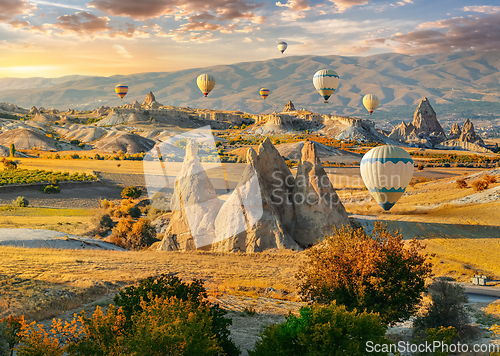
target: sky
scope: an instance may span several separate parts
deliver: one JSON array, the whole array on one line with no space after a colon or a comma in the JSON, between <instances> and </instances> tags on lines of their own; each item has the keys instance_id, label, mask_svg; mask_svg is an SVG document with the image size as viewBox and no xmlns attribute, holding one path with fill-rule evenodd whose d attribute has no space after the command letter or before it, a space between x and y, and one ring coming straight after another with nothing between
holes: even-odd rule
<instances>
[{"instance_id":1,"label":"sky","mask_svg":"<svg viewBox=\"0 0 500 356\"><path fill-rule=\"evenodd\" d=\"M279 41L286 41L289 47L283 55L330 55L367 56L380 53L395 52L411 55L466 50L494 50L500 48L500 7L497 0L481 1L444 0L291 0L268 1L250 0L0 0L0 77L58 77L68 75L96 75L100 76L123 75L146 72L166 72L224 64L264 60L281 56L277 46Z\"/></svg>"}]
</instances>

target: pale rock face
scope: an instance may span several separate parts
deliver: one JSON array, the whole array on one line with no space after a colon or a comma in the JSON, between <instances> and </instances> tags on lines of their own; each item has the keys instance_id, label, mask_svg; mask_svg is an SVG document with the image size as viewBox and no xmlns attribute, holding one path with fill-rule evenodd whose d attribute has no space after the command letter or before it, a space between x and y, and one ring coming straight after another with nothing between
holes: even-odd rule
<instances>
[{"instance_id":1,"label":"pale rock face","mask_svg":"<svg viewBox=\"0 0 500 356\"><path fill-rule=\"evenodd\" d=\"M36 115L40 114L39 110L34 106L33 106L30 111L30 114Z\"/></svg>"},{"instance_id":2,"label":"pale rock face","mask_svg":"<svg viewBox=\"0 0 500 356\"><path fill-rule=\"evenodd\" d=\"M392 139L401 141L405 141L409 135L413 132L415 128L414 127L411 123L407 125L404 121L399 125L394 127L392 131L389 135L388 137Z\"/></svg>"},{"instance_id":3,"label":"pale rock face","mask_svg":"<svg viewBox=\"0 0 500 356\"><path fill-rule=\"evenodd\" d=\"M290 100L285 106L284 110L282 111L285 112L296 111L296 110L292 102Z\"/></svg>"},{"instance_id":4,"label":"pale rock face","mask_svg":"<svg viewBox=\"0 0 500 356\"><path fill-rule=\"evenodd\" d=\"M445 136L444 131L441 126L437 120L436 114L427 98L423 98L415 111L412 123L415 129L415 134L424 133L434 133L437 135L441 135Z\"/></svg>"},{"instance_id":5,"label":"pale rock face","mask_svg":"<svg viewBox=\"0 0 500 356\"><path fill-rule=\"evenodd\" d=\"M150 91L147 95L145 99L145 100L142 105L147 106L151 105L152 103L156 101L154 94Z\"/></svg>"},{"instance_id":6,"label":"pale rock face","mask_svg":"<svg viewBox=\"0 0 500 356\"><path fill-rule=\"evenodd\" d=\"M173 214L164 239L159 249L167 249L192 250L198 248L209 247L215 239L215 234L214 221L221 206L222 202L217 196L214 188L211 182L201 164L197 154L198 147L195 140L188 139L184 161L180 173L176 178L173 196L172 195L171 207Z\"/></svg>"},{"instance_id":7,"label":"pale rock face","mask_svg":"<svg viewBox=\"0 0 500 356\"><path fill-rule=\"evenodd\" d=\"M285 230L278 212L269 195L269 190L259 171L259 162L263 159L250 147L247 156L248 164L236 188L220 210L215 221L216 239L211 250L225 252L258 252L272 248L285 248L298 249L298 245Z\"/></svg>"},{"instance_id":8,"label":"pale rock face","mask_svg":"<svg viewBox=\"0 0 500 356\"><path fill-rule=\"evenodd\" d=\"M448 133L448 138L451 139L458 139L460 136L462 131L460 127L457 123L454 123L452 126L452 127L449 134Z\"/></svg>"},{"instance_id":9,"label":"pale rock face","mask_svg":"<svg viewBox=\"0 0 500 356\"><path fill-rule=\"evenodd\" d=\"M309 141L306 141L302 150L302 156L297 171L293 193L293 199L296 218L296 222L293 237L301 246L307 247L317 243L327 235L333 233L333 226L339 228L343 225L346 226L350 224L346 211L330 181L322 165L313 143Z\"/></svg>"},{"instance_id":10,"label":"pale rock face","mask_svg":"<svg viewBox=\"0 0 500 356\"><path fill-rule=\"evenodd\" d=\"M478 136L475 132L474 126L472 122L468 119L467 119L464 123L461 134L459 138L460 141L464 142L475 143L480 145L484 145L484 143L480 136Z\"/></svg>"},{"instance_id":11,"label":"pale rock face","mask_svg":"<svg viewBox=\"0 0 500 356\"><path fill-rule=\"evenodd\" d=\"M132 105L132 108L137 109L141 109L141 107L140 103L136 100Z\"/></svg>"}]
</instances>

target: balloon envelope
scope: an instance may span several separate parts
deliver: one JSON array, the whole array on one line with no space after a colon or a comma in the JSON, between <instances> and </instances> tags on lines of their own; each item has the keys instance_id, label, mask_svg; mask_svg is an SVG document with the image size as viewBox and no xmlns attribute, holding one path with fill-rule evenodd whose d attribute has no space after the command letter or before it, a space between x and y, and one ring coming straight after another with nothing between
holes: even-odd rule
<instances>
[{"instance_id":1,"label":"balloon envelope","mask_svg":"<svg viewBox=\"0 0 500 356\"><path fill-rule=\"evenodd\" d=\"M390 210L404 193L413 176L414 165L411 156L404 150L396 146L389 145L385 145L374 148L366 153L361 161L360 169L362 178L366 186L373 197L385 211Z\"/></svg>"},{"instance_id":2,"label":"balloon envelope","mask_svg":"<svg viewBox=\"0 0 500 356\"><path fill-rule=\"evenodd\" d=\"M215 86L215 80L213 76L208 74L201 74L197 79L197 84L199 88L206 97L212 90Z\"/></svg>"},{"instance_id":3,"label":"balloon envelope","mask_svg":"<svg viewBox=\"0 0 500 356\"><path fill-rule=\"evenodd\" d=\"M287 43L285 42L280 42L278 45L278 49L281 51L282 55L287 48Z\"/></svg>"},{"instance_id":4,"label":"balloon envelope","mask_svg":"<svg viewBox=\"0 0 500 356\"><path fill-rule=\"evenodd\" d=\"M265 99L267 98L270 92L270 90L266 88L261 88L259 93L260 93L261 96Z\"/></svg>"},{"instance_id":5,"label":"balloon envelope","mask_svg":"<svg viewBox=\"0 0 500 356\"><path fill-rule=\"evenodd\" d=\"M313 83L316 89L319 93L324 99L326 103L330 96L334 93L337 88L339 84L339 78L338 74L334 71L329 69L322 69L315 73L313 77Z\"/></svg>"},{"instance_id":6,"label":"balloon envelope","mask_svg":"<svg viewBox=\"0 0 500 356\"><path fill-rule=\"evenodd\" d=\"M363 96L363 104L370 114L377 108L379 104L379 100L378 99L375 95L371 94L370 94Z\"/></svg>"},{"instance_id":7,"label":"balloon envelope","mask_svg":"<svg viewBox=\"0 0 500 356\"><path fill-rule=\"evenodd\" d=\"M121 84L120 84L115 87L115 91L121 99L128 93L128 86Z\"/></svg>"}]
</instances>

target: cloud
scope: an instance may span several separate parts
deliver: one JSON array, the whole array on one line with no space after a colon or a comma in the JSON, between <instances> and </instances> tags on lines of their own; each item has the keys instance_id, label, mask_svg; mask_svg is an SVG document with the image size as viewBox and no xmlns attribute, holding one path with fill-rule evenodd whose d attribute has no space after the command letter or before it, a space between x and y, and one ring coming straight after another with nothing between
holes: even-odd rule
<instances>
[{"instance_id":1,"label":"cloud","mask_svg":"<svg viewBox=\"0 0 500 356\"><path fill-rule=\"evenodd\" d=\"M246 37L243 41L243 42L248 43L252 42L252 39L248 37Z\"/></svg>"},{"instance_id":2,"label":"cloud","mask_svg":"<svg viewBox=\"0 0 500 356\"><path fill-rule=\"evenodd\" d=\"M329 0L333 3L334 3L338 11L339 12L343 12L348 9L354 6L358 6L367 4L371 0Z\"/></svg>"},{"instance_id":3,"label":"cloud","mask_svg":"<svg viewBox=\"0 0 500 356\"><path fill-rule=\"evenodd\" d=\"M476 12L488 14L494 14L500 12L500 6L484 5L482 6L467 6L462 9L463 11L470 12Z\"/></svg>"},{"instance_id":4,"label":"cloud","mask_svg":"<svg viewBox=\"0 0 500 356\"><path fill-rule=\"evenodd\" d=\"M133 58L133 57L129 51L125 49L126 48L120 45L113 45L113 49L120 55L125 58Z\"/></svg>"},{"instance_id":5,"label":"cloud","mask_svg":"<svg viewBox=\"0 0 500 356\"><path fill-rule=\"evenodd\" d=\"M27 1L23 0L0 0L0 22L6 22L14 18L15 16L20 15L27 14L35 9L36 7Z\"/></svg>"},{"instance_id":6,"label":"cloud","mask_svg":"<svg viewBox=\"0 0 500 356\"><path fill-rule=\"evenodd\" d=\"M442 20L434 22L424 23L418 26L419 30L414 31L404 34L395 35L390 38L391 44L399 52L411 54L414 53L428 53L447 52L463 50L478 50L482 51L493 50L497 50L500 46L500 13L489 16L481 17L480 16L460 17Z\"/></svg>"},{"instance_id":7,"label":"cloud","mask_svg":"<svg viewBox=\"0 0 500 356\"><path fill-rule=\"evenodd\" d=\"M250 11L264 5L262 4L248 3L244 0L139 0L93 0L86 5L102 10L109 15L120 16L127 16L137 20L142 20L150 18L155 18L167 15L173 15L177 13L185 17L201 15L205 15L212 12L214 16L214 20L222 21L227 20L232 20L238 18L249 18L257 16Z\"/></svg>"},{"instance_id":8,"label":"cloud","mask_svg":"<svg viewBox=\"0 0 500 356\"><path fill-rule=\"evenodd\" d=\"M294 11L305 11L310 10L309 1L307 0L288 0L286 3L276 2L276 6L281 7L287 7Z\"/></svg>"},{"instance_id":9,"label":"cloud","mask_svg":"<svg viewBox=\"0 0 500 356\"><path fill-rule=\"evenodd\" d=\"M25 28L30 26L30 23L27 21L22 21L15 19L10 21L7 23L15 28Z\"/></svg>"}]
</instances>

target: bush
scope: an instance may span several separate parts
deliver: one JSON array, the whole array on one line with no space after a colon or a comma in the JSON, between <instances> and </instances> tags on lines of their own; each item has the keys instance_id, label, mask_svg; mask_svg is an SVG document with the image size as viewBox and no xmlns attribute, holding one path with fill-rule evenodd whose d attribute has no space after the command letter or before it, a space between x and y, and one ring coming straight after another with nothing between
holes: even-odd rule
<instances>
[{"instance_id":1,"label":"bush","mask_svg":"<svg viewBox=\"0 0 500 356\"><path fill-rule=\"evenodd\" d=\"M138 218L141 216L141 212L139 208L135 205L131 199L123 199L121 202L120 207L114 210L112 208L112 214L116 217L125 217L130 216L133 218Z\"/></svg>"},{"instance_id":2,"label":"bush","mask_svg":"<svg viewBox=\"0 0 500 356\"><path fill-rule=\"evenodd\" d=\"M465 179L463 178L459 178L456 180L456 184L459 189L464 189L468 187L468 185Z\"/></svg>"},{"instance_id":3,"label":"bush","mask_svg":"<svg viewBox=\"0 0 500 356\"><path fill-rule=\"evenodd\" d=\"M2 160L4 168L4 169L9 170L13 170L17 169L18 166L16 162L11 160L5 159Z\"/></svg>"},{"instance_id":4,"label":"bush","mask_svg":"<svg viewBox=\"0 0 500 356\"><path fill-rule=\"evenodd\" d=\"M424 169L424 165L423 164L419 164L417 167L418 170L421 171Z\"/></svg>"},{"instance_id":5,"label":"bush","mask_svg":"<svg viewBox=\"0 0 500 356\"><path fill-rule=\"evenodd\" d=\"M127 236L127 249L140 250L152 245L156 240L156 229L150 224L149 220L141 217L138 221L133 224L131 230Z\"/></svg>"},{"instance_id":6,"label":"bush","mask_svg":"<svg viewBox=\"0 0 500 356\"><path fill-rule=\"evenodd\" d=\"M477 180L473 182L472 185L475 191L483 191L489 188L489 182L484 180Z\"/></svg>"},{"instance_id":7,"label":"bush","mask_svg":"<svg viewBox=\"0 0 500 356\"><path fill-rule=\"evenodd\" d=\"M466 312L464 303L468 303L468 297L463 287L459 285L441 280L433 283L430 287L430 294L433 302L427 306L421 315L414 319L413 326L416 333L423 332L428 329L432 328L437 329L441 327L453 327L457 331L458 335L463 336L473 331L469 323L469 317Z\"/></svg>"},{"instance_id":8,"label":"bush","mask_svg":"<svg viewBox=\"0 0 500 356\"><path fill-rule=\"evenodd\" d=\"M130 186L125 188L124 188L122 192L121 193L121 197L124 199L130 198L132 199L136 199L140 197L142 193L142 191L135 186Z\"/></svg>"},{"instance_id":9,"label":"bush","mask_svg":"<svg viewBox=\"0 0 500 356\"><path fill-rule=\"evenodd\" d=\"M22 196L18 196L14 201L13 199L13 206L20 207L27 207L29 204L29 202L26 198Z\"/></svg>"},{"instance_id":10,"label":"bush","mask_svg":"<svg viewBox=\"0 0 500 356\"><path fill-rule=\"evenodd\" d=\"M366 351L368 342L381 345L389 345L389 341L384 336L387 328L382 324L378 315L364 312L358 314L356 310L348 311L344 305L336 305L334 301L330 305L323 307L316 305L301 308L299 317L290 313L283 324L270 325L262 333L253 350L248 352L250 356L303 356L307 355L322 356L338 356L342 355L357 356L373 354ZM388 352L380 352L379 355L388 355Z\"/></svg>"},{"instance_id":11,"label":"bush","mask_svg":"<svg viewBox=\"0 0 500 356\"><path fill-rule=\"evenodd\" d=\"M398 231L390 232L381 223L377 223L370 237L363 228L355 229L350 226L335 230L335 236L327 236L324 241L305 252L308 258L296 277L300 280L299 291L304 300L314 301L327 304L335 300L346 306L348 310L367 310L371 312L379 312L383 321L388 324L392 324L407 319L415 312L425 290L425 279L431 275L431 265L426 262L426 255L420 254L424 248L415 238L406 245Z\"/></svg>"},{"instance_id":12,"label":"bush","mask_svg":"<svg viewBox=\"0 0 500 356\"><path fill-rule=\"evenodd\" d=\"M43 193L49 194L56 193L60 193L61 189L59 186L49 185L48 185L43 188Z\"/></svg>"},{"instance_id":13,"label":"bush","mask_svg":"<svg viewBox=\"0 0 500 356\"><path fill-rule=\"evenodd\" d=\"M7 340L7 324L5 323L0 323L0 356L9 356L10 354L11 349Z\"/></svg>"},{"instance_id":14,"label":"bush","mask_svg":"<svg viewBox=\"0 0 500 356\"><path fill-rule=\"evenodd\" d=\"M70 142L71 145L79 145L81 142L77 139L72 139Z\"/></svg>"},{"instance_id":15,"label":"bush","mask_svg":"<svg viewBox=\"0 0 500 356\"><path fill-rule=\"evenodd\" d=\"M439 329L434 328L430 328L424 331L426 333L422 333L420 337L412 341L413 344L430 344L439 343L439 348L434 352L419 352L413 355L418 356L447 356L451 354L442 350L441 345L448 345L448 347L459 338L455 328L451 327L446 328L441 326Z\"/></svg>"},{"instance_id":16,"label":"bush","mask_svg":"<svg viewBox=\"0 0 500 356\"><path fill-rule=\"evenodd\" d=\"M493 184L497 182L497 178L496 176L492 176L488 174L486 174L483 176L483 180L489 183L489 184Z\"/></svg>"},{"instance_id":17,"label":"bush","mask_svg":"<svg viewBox=\"0 0 500 356\"><path fill-rule=\"evenodd\" d=\"M91 225L92 226L91 230L91 234L93 235L106 236L111 229L112 229L114 225L112 220L110 216L108 214L100 213L98 214L92 218Z\"/></svg>"},{"instance_id":18,"label":"bush","mask_svg":"<svg viewBox=\"0 0 500 356\"><path fill-rule=\"evenodd\" d=\"M165 274L158 277L150 277L144 280L140 281L138 286L130 286L121 291L115 296L113 300L116 305L120 306L127 321L127 327L131 326L132 315L141 313L145 305L142 301L149 303L156 297L167 298L174 297L196 307L201 306L209 308L211 317L211 329L216 338L220 343L226 356L236 356L241 353L239 349L232 341L229 337L230 331L226 328L233 323L231 319L225 318L226 312L216 304L211 305L207 299L207 294L201 280L194 279L190 284L184 283L178 277Z\"/></svg>"},{"instance_id":19,"label":"bush","mask_svg":"<svg viewBox=\"0 0 500 356\"><path fill-rule=\"evenodd\" d=\"M16 344L20 343L20 338L18 334L24 322L24 316L18 317L13 317L12 315L6 318L0 319L0 356L11 355L11 350L13 350ZM2 351L5 351L5 344L8 348L8 353L2 355Z\"/></svg>"}]
</instances>

